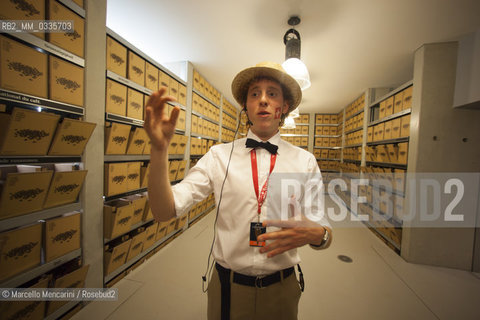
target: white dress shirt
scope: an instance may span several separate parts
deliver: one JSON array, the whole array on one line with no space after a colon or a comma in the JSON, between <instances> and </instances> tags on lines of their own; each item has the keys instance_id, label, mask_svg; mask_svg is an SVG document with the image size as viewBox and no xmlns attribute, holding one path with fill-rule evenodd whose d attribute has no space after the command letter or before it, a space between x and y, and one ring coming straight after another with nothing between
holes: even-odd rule
<instances>
[{"instance_id":1,"label":"white dress shirt","mask_svg":"<svg viewBox=\"0 0 480 320\"><path fill-rule=\"evenodd\" d=\"M217 231L216 238L213 250L213 258L222 266L243 274L258 276L266 275L298 264L300 259L295 248L272 258L267 258L266 254L259 253L259 247L253 247L249 246L250 223L258 221L257 206L257 200L253 184L250 153L251 149L245 147L246 138L243 138L230 143L215 145L207 152L189 172L183 181L172 187L175 201L175 206L177 217L186 213L191 206L207 197L210 193L214 192L218 210ZM323 192L323 185L316 159L312 154L281 139L279 132L267 141L278 146L277 157L272 176L277 173L300 173L302 183L315 175L319 179L320 189L312 197L320 199L319 194ZM256 148L259 185L260 190L268 177L270 166L270 153L262 148ZM279 211L280 199L270 200L267 190L267 199L262 207L260 221L265 221L269 208ZM227 168L233 143L234 145L222 196L220 200L220 194ZM249 131L247 137L261 141L256 135ZM323 203L319 206L313 206L313 210L323 211ZM319 224L328 225L328 221L322 220ZM267 232L277 229L269 227ZM273 215L268 215L270 220Z\"/></svg>"}]
</instances>

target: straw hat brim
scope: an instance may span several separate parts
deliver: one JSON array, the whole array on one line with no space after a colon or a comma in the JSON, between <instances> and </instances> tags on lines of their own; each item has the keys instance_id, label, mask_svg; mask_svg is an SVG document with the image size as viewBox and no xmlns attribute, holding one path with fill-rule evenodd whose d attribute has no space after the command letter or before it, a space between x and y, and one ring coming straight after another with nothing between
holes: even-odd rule
<instances>
[{"instance_id":1,"label":"straw hat brim","mask_svg":"<svg viewBox=\"0 0 480 320\"><path fill-rule=\"evenodd\" d=\"M295 109L300 103L302 99L302 92L300 87L296 80L285 72L280 65L271 63L270 66L261 66L259 65L245 69L238 73L232 81L232 93L237 102L242 106L243 100L248 90L248 87L252 80L259 77L268 77L277 80L289 93L292 99L288 112L289 113Z\"/></svg>"}]
</instances>

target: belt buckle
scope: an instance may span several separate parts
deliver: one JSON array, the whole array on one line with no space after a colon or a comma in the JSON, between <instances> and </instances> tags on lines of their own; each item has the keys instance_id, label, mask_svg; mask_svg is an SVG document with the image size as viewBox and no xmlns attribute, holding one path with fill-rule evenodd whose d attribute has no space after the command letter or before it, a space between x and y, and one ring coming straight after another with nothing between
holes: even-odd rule
<instances>
[{"instance_id":1,"label":"belt buckle","mask_svg":"<svg viewBox=\"0 0 480 320\"><path fill-rule=\"evenodd\" d=\"M261 288L259 289L265 288L262 285L262 280L263 278L259 276L256 276L255 281L255 287L257 288Z\"/></svg>"}]
</instances>

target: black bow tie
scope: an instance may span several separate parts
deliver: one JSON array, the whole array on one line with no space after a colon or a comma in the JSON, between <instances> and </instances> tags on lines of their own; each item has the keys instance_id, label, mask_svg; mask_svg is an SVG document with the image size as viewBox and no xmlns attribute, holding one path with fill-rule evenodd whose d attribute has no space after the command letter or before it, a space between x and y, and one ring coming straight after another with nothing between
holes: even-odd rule
<instances>
[{"instance_id":1,"label":"black bow tie","mask_svg":"<svg viewBox=\"0 0 480 320\"><path fill-rule=\"evenodd\" d=\"M271 142L260 142L253 139L247 138L246 143L247 144L245 144L247 148L259 148L257 147L263 148L270 152L272 154L276 154L278 149L278 146L270 143Z\"/></svg>"}]
</instances>

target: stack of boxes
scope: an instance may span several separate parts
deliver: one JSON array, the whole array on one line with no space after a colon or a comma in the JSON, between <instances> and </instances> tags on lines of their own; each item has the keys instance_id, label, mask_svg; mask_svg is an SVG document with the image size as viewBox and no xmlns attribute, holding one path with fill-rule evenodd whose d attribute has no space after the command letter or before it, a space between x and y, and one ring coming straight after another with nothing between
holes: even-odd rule
<instances>
[{"instance_id":1,"label":"stack of boxes","mask_svg":"<svg viewBox=\"0 0 480 320\"><path fill-rule=\"evenodd\" d=\"M308 149L309 136L309 114L300 114L298 117L294 118L295 124L295 128L290 129L286 129L282 128L280 130L281 135L283 139L294 145L302 148L306 150Z\"/></svg>"},{"instance_id":2,"label":"stack of boxes","mask_svg":"<svg viewBox=\"0 0 480 320\"><path fill-rule=\"evenodd\" d=\"M343 118L338 114L315 114L315 130L314 153L321 171L325 172L330 171L339 171L340 149L342 144L341 135L341 122Z\"/></svg>"}]
</instances>

